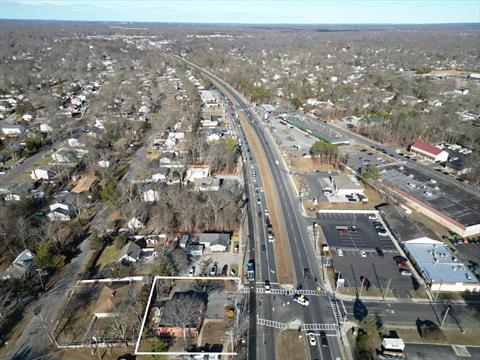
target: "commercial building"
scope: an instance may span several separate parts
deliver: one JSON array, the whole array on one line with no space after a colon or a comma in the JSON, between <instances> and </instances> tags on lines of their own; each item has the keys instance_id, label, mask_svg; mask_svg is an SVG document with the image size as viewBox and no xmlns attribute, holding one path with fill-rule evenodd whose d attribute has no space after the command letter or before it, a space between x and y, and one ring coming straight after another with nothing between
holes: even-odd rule
<instances>
[{"instance_id":1,"label":"commercial building","mask_svg":"<svg viewBox=\"0 0 480 360\"><path fill-rule=\"evenodd\" d=\"M455 292L471 291L480 292L480 283L476 277L450 250L444 243L425 237L421 238L415 239L403 242L403 245L413 265L414 265L430 287L432 291Z\"/></svg>"},{"instance_id":2,"label":"commercial building","mask_svg":"<svg viewBox=\"0 0 480 360\"><path fill-rule=\"evenodd\" d=\"M446 162L448 159L449 153L439 148L431 145L420 141L416 141L413 145L410 146L410 151L419 154L432 160L436 162Z\"/></svg>"},{"instance_id":3,"label":"commercial building","mask_svg":"<svg viewBox=\"0 0 480 360\"><path fill-rule=\"evenodd\" d=\"M410 209L420 212L464 238L468 238L480 235L480 196L472 192L467 192L460 186L450 181L446 181L439 177L434 178L430 175L423 174L407 165L404 166L392 165L383 168L380 175L382 180L380 185L388 187L388 192L397 197Z\"/></svg>"},{"instance_id":4,"label":"commercial building","mask_svg":"<svg viewBox=\"0 0 480 360\"><path fill-rule=\"evenodd\" d=\"M364 189L353 176L337 175L333 175L322 179L323 184L325 184L322 189L325 194L330 188L332 194L343 197L349 195L357 196L364 194Z\"/></svg>"}]
</instances>

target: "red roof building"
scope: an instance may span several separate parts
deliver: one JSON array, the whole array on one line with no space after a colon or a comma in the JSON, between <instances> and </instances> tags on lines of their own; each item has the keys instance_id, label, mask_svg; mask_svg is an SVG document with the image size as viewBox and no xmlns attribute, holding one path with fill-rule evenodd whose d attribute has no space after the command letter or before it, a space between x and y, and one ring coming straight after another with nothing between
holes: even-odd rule
<instances>
[{"instance_id":1,"label":"red roof building","mask_svg":"<svg viewBox=\"0 0 480 360\"><path fill-rule=\"evenodd\" d=\"M417 153L430 159L436 162L447 162L449 153L439 148L431 145L420 141L416 141L413 145L410 146L410 151Z\"/></svg>"}]
</instances>

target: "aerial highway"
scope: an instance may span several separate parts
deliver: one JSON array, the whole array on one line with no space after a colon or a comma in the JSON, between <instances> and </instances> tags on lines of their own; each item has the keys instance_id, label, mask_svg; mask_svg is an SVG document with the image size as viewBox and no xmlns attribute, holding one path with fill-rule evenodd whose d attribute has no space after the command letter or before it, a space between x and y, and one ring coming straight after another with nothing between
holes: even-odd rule
<instances>
[{"instance_id":1,"label":"aerial highway","mask_svg":"<svg viewBox=\"0 0 480 360\"><path fill-rule=\"evenodd\" d=\"M278 149L270 142L260 121L241 94L239 93L227 83L210 72L183 58L173 54L167 53L201 71L215 83L219 85L219 90L238 105L238 110L245 115L260 141L263 150L266 156L270 170L280 201L286 233L292 257L296 284L293 285L304 290L316 290L319 285L317 281L320 277L321 267L318 260L307 232L307 225L300 211L300 203L297 197ZM308 296L310 306L303 306L294 302L292 295L288 300L288 308L281 314L283 322L299 320L301 324L334 324L339 325L339 318L332 309L332 296ZM338 336L329 336L329 346L322 347L318 340L316 346L309 346L309 355L311 359L336 359L343 358L340 340ZM262 351L262 354L258 354L258 358L275 358L275 338L279 331L262 326L262 336L257 336L257 351ZM275 307L285 302L280 296L263 294L260 307L252 306L251 311L256 311L256 315L278 321L277 314ZM269 274L267 279L271 279L270 272L262 258L267 258L257 251L255 259L261 263L261 272L262 276ZM304 271L306 267L311 275L307 279L304 278ZM260 236L256 244L261 246L265 236ZM251 213L255 209L249 208ZM306 330L302 334L306 336Z\"/></svg>"}]
</instances>

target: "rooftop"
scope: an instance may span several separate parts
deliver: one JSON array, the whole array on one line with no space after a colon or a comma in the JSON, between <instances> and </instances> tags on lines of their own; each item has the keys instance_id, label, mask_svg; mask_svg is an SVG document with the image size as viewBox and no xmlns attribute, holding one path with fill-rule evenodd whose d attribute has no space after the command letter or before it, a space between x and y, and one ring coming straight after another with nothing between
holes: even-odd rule
<instances>
[{"instance_id":1,"label":"rooftop","mask_svg":"<svg viewBox=\"0 0 480 360\"><path fill-rule=\"evenodd\" d=\"M439 241L424 237L418 239L410 240L403 243L410 254L426 277L431 279L432 282L461 283L468 283L477 284L479 282L475 275L462 263L458 259L449 249L446 245Z\"/></svg>"},{"instance_id":2,"label":"rooftop","mask_svg":"<svg viewBox=\"0 0 480 360\"><path fill-rule=\"evenodd\" d=\"M457 186L453 183L444 181L439 177L435 177L435 183L432 182L430 178L414 169L407 166L401 167L396 165L392 165L384 168L385 172L381 172L381 178L392 187L402 191L412 196L464 226L472 226L480 223L480 198L470 193L464 191L461 187Z\"/></svg>"},{"instance_id":3,"label":"rooftop","mask_svg":"<svg viewBox=\"0 0 480 360\"><path fill-rule=\"evenodd\" d=\"M411 145L411 148L414 148L428 153L436 156L436 155L440 154L443 150L439 148L429 144L419 141L418 141Z\"/></svg>"}]
</instances>

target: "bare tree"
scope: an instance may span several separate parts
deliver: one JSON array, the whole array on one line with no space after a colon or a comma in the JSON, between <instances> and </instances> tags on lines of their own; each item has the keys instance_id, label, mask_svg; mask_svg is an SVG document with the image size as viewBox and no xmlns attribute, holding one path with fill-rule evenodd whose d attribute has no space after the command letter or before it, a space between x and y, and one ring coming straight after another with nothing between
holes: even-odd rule
<instances>
[{"instance_id":1,"label":"bare tree","mask_svg":"<svg viewBox=\"0 0 480 360\"><path fill-rule=\"evenodd\" d=\"M182 329L184 339L186 339L186 335L187 329L189 329L197 324L202 314L202 308L204 303L200 297L194 293L193 294L187 293L177 293L173 299L165 304L164 311L164 319L167 325L175 326Z\"/></svg>"}]
</instances>

